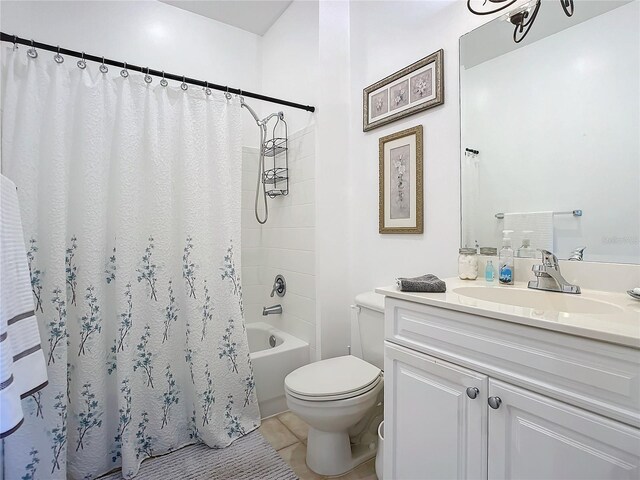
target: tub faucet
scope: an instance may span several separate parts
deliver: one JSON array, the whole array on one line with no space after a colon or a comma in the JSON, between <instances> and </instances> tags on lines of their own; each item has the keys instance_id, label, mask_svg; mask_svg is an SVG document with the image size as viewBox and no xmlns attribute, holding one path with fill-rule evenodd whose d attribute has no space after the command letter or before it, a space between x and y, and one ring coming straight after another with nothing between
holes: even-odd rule
<instances>
[{"instance_id":1,"label":"tub faucet","mask_svg":"<svg viewBox=\"0 0 640 480\"><path fill-rule=\"evenodd\" d=\"M281 303L276 305L274 305L267 307L263 307L263 311L262 315L265 316L273 314L282 314L283 311Z\"/></svg>"},{"instance_id":2,"label":"tub faucet","mask_svg":"<svg viewBox=\"0 0 640 480\"><path fill-rule=\"evenodd\" d=\"M528 288L549 291L574 294L581 294L580 286L570 284L561 274L558 259L552 252L545 250L541 250L542 256L542 264L532 266L532 270L538 279L528 282Z\"/></svg>"}]
</instances>

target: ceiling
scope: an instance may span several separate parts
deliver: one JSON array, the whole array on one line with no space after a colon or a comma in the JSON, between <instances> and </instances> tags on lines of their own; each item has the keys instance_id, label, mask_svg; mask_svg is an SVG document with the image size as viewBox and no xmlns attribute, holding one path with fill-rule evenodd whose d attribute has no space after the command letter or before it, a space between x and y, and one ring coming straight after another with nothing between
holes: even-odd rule
<instances>
[{"instance_id":1,"label":"ceiling","mask_svg":"<svg viewBox=\"0 0 640 480\"><path fill-rule=\"evenodd\" d=\"M287 8L293 0L159 0L162 2L212 19L258 35L264 35Z\"/></svg>"}]
</instances>

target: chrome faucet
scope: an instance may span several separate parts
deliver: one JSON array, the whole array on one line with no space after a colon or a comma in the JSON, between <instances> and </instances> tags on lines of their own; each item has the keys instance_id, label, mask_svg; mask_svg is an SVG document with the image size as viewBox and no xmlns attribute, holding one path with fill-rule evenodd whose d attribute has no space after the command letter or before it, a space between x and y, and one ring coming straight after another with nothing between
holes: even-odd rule
<instances>
[{"instance_id":1,"label":"chrome faucet","mask_svg":"<svg viewBox=\"0 0 640 480\"><path fill-rule=\"evenodd\" d=\"M275 314L282 314L283 311L281 303L280 304L274 305L267 307L263 307L263 311L262 315L265 316Z\"/></svg>"},{"instance_id":2,"label":"chrome faucet","mask_svg":"<svg viewBox=\"0 0 640 480\"><path fill-rule=\"evenodd\" d=\"M569 256L568 260L573 261L583 261L584 251L586 249L586 245L582 247L578 247L572 251L571 255Z\"/></svg>"},{"instance_id":3,"label":"chrome faucet","mask_svg":"<svg viewBox=\"0 0 640 480\"><path fill-rule=\"evenodd\" d=\"M542 264L532 266L532 270L536 277L536 280L529 281L528 288L556 292L575 294L581 294L580 286L570 284L561 274L557 257L552 252L545 250L541 250L542 256Z\"/></svg>"}]
</instances>

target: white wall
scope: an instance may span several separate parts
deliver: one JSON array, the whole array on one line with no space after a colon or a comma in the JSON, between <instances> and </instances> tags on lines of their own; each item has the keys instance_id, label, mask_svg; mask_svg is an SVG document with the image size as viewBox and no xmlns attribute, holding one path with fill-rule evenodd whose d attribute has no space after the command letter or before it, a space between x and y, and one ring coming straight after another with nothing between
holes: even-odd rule
<instances>
[{"instance_id":1,"label":"white wall","mask_svg":"<svg viewBox=\"0 0 640 480\"><path fill-rule=\"evenodd\" d=\"M394 2L351 2L351 116L350 147L352 154L349 159L350 174L350 230L352 235L349 251L351 278L348 288L351 296L378 286L393 284L396 277L432 273L442 277L456 275L460 223L459 148L458 40L460 36L488 20L469 14L464 1ZM378 233L378 138L420 124L424 126L424 235L382 235ZM445 101L443 105L366 133L362 133L362 88L442 48L444 51L444 69Z\"/></svg>"},{"instance_id":2,"label":"white wall","mask_svg":"<svg viewBox=\"0 0 640 480\"><path fill-rule=\"evenodd\" d=\"M349 340L349 305L353 301L348 288L350 271L349 252L352 230L349 220L350 184L349 172L353 161L353 152L349 145L350 103L350 69L351 53L349 48L350 28L350 3L334 1L321 1L319 12L319 65L320 69L318 89L317 136L318 141L316 177L317 181L316 199L317 251L316 263L318 336L322 358L346 354Z\"/></svg>"},{"instance_id":3,"label":"white wall","mask_svg":"<svg viewBox=\"0 0 640 480\"><path fill-rule=\"evenodd\" d=\"M285 11L261 39L261 77L263 94L292 101L306 105L316 105L318 98L317 92L319 67L318 62L318 2L314 0L306 1L295 0ZM296 132L314 123L316 118L315 114L307 111L261 102L260 111L264 117L276 110L284 112L291 132Z\"/></svg>"},{"instance_id":4,"label":"white wall","mask_svg":"<svg viewBox=\"0 0 640 480\"><path fill-rule=\"evenodd\" d=\"M260 71L260 37L256 35L172 6L154 1L4 1L0 2L0 26L3 32L72 49L173 73L257 92L261 90ZM245 143L257 143L257 129L245 118ZM41 52L43 58L54 55L49 52Z\"/></svg>"},{"instance_id":5,"label":"white wall","mask_svg":"<svg viewBox=\"0 0 640 480\"><path fill-rule=\"evenodd\" d=\"M640 2L633 2L528 45L463 71L464 96L463 109L463 146L479 150L477 191L470 201L476 214L465 214L465 242L471 246L476 239L481 245L498 246L503 223L493 218L496 212L568 211L582 208L585 216L557 215L554 220L554 253L565 259L575 247L586 245L585 260L630 263L640 263L640 139L638 133L640 129L640 34L637 27L640 13Z\"/></svg>"}]
</instances>

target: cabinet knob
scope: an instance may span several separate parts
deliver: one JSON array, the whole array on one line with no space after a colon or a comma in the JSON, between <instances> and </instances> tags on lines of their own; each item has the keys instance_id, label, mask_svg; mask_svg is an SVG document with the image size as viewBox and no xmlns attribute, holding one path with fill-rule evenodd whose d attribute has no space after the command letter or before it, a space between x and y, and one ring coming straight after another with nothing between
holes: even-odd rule
<instances>
[{"instance_id":1,"label":"cabinet knob","mask_svg":"<svg viewBox=\"0 0 640 480\"><path fill-rule=\"evenodd\" d=\"M503 401L499 398L501 397L493 396L488 398L488 402L489 406L493 409L497 409L501 406L502 402Z\"/></svg>"},{"instance_id":2,"label":"cabinet knob","mask_svg":"<svg viewBox=\"0 0 640 480\"><path fill-rule=\"evenodd\" d=\"M476 387L469 387L466 389L466 393L470 399L475 399L479 394L479 389Z\"/></svg>"}]
</instances>

